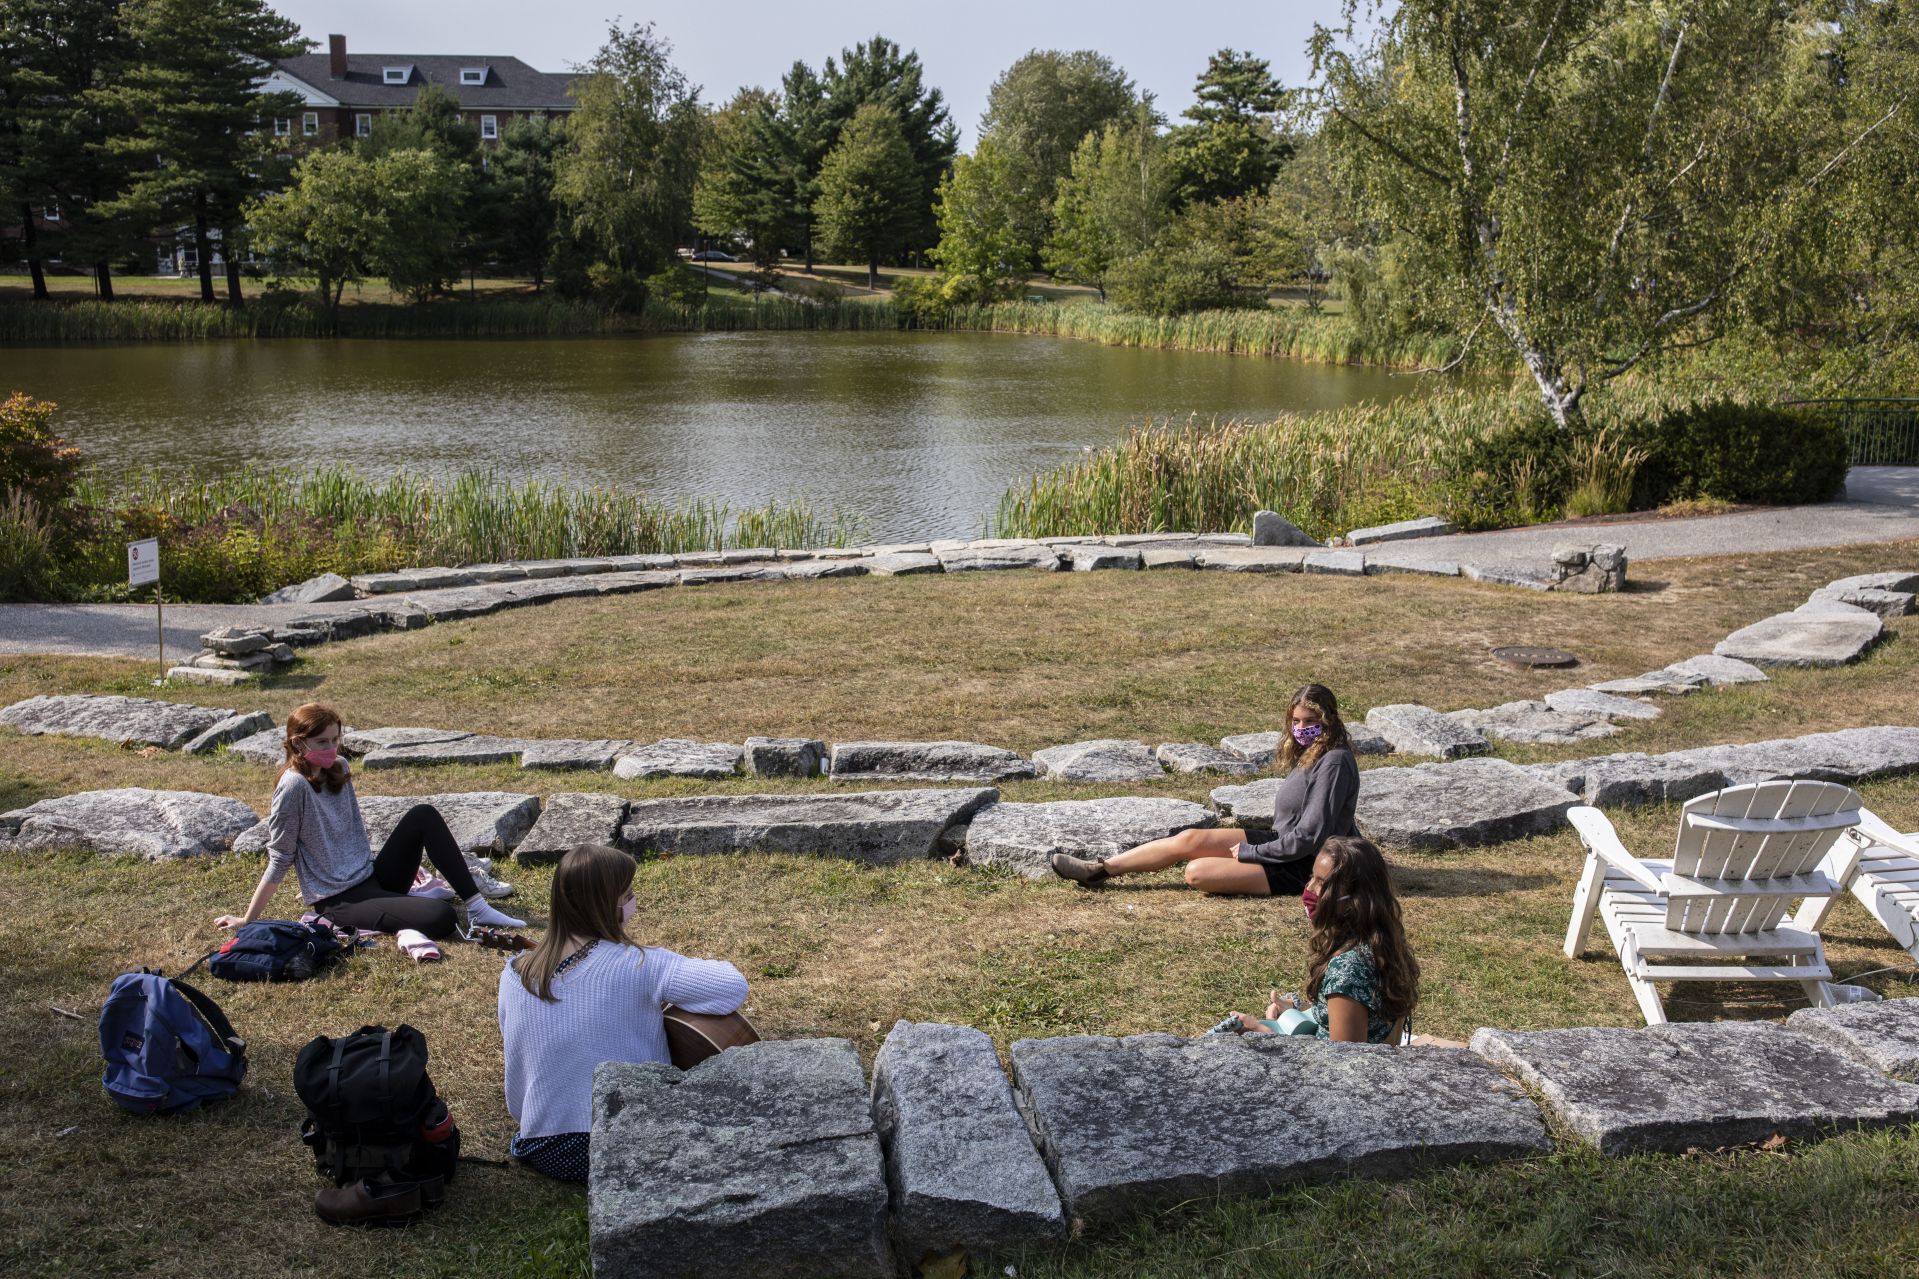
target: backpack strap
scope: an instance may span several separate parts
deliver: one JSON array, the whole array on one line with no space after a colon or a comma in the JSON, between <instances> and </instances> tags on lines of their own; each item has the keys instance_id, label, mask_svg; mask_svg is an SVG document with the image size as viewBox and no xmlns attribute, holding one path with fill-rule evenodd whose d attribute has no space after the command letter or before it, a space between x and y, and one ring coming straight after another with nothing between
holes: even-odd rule
<instances>
[{"instance_id":1,"label":"backpack strap","mask_svg":"<svg viewBox=\"0 0 1919 1279\"><path fill-rule=\"evenodd\" d=\"M189 1003L206 1021L222 1044L238 1055L244 1055L246 1043L236 1032L230 1021L216 1003L194 986L179 978L174 978L171 983L187 999Z\"/></svg>"},{"instance_id":2,"label":"backpack strap","mask_svg":"<svg viewBox=\"0 0 1919 1279\"><path fill-rule=\"evenodd\" d=\"M203 955L187 968L183 970L174 981L179 982L208 963L211 958L220 951L216 948Z\"/></svg>"}]
</instances>

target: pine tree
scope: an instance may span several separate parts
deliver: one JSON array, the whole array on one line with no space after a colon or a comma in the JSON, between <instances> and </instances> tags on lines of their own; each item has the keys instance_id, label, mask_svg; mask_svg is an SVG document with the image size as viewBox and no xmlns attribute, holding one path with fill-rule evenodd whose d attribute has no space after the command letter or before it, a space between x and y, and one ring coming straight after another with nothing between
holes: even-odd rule
<instances>
[{"instance_id":1,"label":"pine tree","mask_svg":"<svg viewBox=\"0 0 1919 1279\"><path fill-rule=\"evenodd\" d=\"M269 9L263 0L130 0L121 14L122 27L133 48L136 60L117 81L90 89L88 101L118 119L120 127L106 148L127 163L127 182L105 206L115 215L151 224L165 220L192 220L202 301L213 302L211 229L222 226L230 301L239 302L238 244L232 242L241 223L240 210L261 188L261 160L270 148L259 129L263 120L296 112L300 103L294 94L261 92L262 66L305 50L296 24Z\"/></svg>"},{"instance_id":2,"label":"pine tree","mask_svg":"<svg viewBox=\"0 0 1919 1279\"><path fill-rule=\"evenodd\" d=\"M871 40L843 50L838 63L828 58L821 78L825 94L824 123L832 147L864 106L877 105L891 112L912 157L920 188L911 201L913 218L898 250L926 249L938 239L938 230L932 212L937 188L957 153L957 134L939 89L925 86L920 58L880 34Z\"/></svg>"},{"instance_id":3,"label":"pine tree","mask_svg":"<svg viewBox=\"0 0 1919 1279\"><path fill-rule=\"evenodd\" d=\"M1271 74L1269 63L1246 52L1224 49L1211 56L1197 83L1197 103L1181 114L1193 123L1174 131L1173 145L1178 174L1178 195L1182 205L1265 193L1292 149L1278 134L1275 116L1288 105L1290 95Z\"/></svg>"},{"instance_id":4,"label":"pine tree","mask_svg":"<svg viewBox=\"0 0 1919 1279\"><path fill-rule=\"evenodd\" d=\"M101 297L112 298L111 263L135 246L147 225L110 205L125 182L126 162L109 148L121 121L94 99L100 89L126 75L134 54L121 21L123 0L8 0L0 6L0 37L8 63L9 119L0 124L5 133L4 183L18 201L27 242L22 246L36 275L36 296L45 296L39 261L55 257L92 264ZM41 242L36 235L35 215L46 208L59 210L58 231Z\"/></svg>"},{"instance_id":5,"label":"pine tree","mask_svg":"<svg viewBox=\"0 0 1919 1279\"><path fill-rule=\"evenodd\" d=\"M868 264L868 288L878 288L878 262L901 251L915 233L919 219L920 171L895 114L881 105L869 103L861 107L841 131L839 142L822 165L816 211L822 233L837 252L852 255Z\"/></svg>"}]
</instances>

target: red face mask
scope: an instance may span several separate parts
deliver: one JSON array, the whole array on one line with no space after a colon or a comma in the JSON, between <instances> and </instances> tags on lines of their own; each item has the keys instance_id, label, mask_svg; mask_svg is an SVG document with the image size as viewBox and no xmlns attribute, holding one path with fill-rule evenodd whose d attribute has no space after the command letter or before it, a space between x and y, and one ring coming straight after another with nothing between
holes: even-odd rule
<instances>
[{"instance_id":1,"label":"red face mask","mask_svg":"<svg viewBox=\"0 0 1919 1279\"><path fill-rule=\"evenodd\" d=\"M1320 899L1319 893L1308 886L1301 894L1301 900L1309 921L1314 919Z\"/></svg>"}]
</instances>

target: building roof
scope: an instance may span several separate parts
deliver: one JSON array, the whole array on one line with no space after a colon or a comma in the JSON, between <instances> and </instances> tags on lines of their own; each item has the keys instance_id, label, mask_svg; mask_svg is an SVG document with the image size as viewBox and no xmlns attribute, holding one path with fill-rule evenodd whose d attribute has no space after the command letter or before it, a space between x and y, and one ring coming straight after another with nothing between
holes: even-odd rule
<instances>
[{"instance_id":1,"label":"building roof","mask_svg":"<svg viewBox=\"0 0 1919 1279\"><path fill-rule=\"evenodd\" d=\"M346 78L334 79L330 72L330 54L324 50L277 61L277 70L347 107L390 109L410 106L426 83L437 84L453 95L463 110L517 110L572 111L579 104L565 92L571 76L536 71L518 58L494 55L348 54ZM484 84L462 84L461 69L486 68ZM410 68L406 83L385 83L386 68Z\"/></svg>"}]
</instances>

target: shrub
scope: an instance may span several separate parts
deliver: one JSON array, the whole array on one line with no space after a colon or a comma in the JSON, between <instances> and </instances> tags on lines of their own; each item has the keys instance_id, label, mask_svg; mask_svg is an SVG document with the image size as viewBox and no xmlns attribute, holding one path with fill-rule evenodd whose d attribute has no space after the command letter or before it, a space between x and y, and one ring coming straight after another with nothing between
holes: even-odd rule
<instances>
[{"instance_id":1,"label":"shrub","mask_svg":"<svg viewBox=\"0 0 1919 1279\"><path fill-rule=\"evenodd\" d=\"M84 461L81 452L52 431L51 420L57 406L50 402L36 400L17 391L0 405L0 496L14 490L26 496L45 514L64 510Z\"/></svg>"},{"instance_id":2,"label":"shrub","mask_svg":"<svg viewBox=\"0 0 1919 1279\"><path fill-rule=\"evenodd\" d=\"M0 601L41 600L52 596L55 567L55 531L45 509L25 492L13 488L0 499Z\"/></svg>"},{"instance_id":3,"label":"shrub","mask_svg":"<svg viewBox=\"0 0 1919 1279\"><path fill-rule=\"evenodd\" d=\"M1766 405L1715 399L1675 409L1641 426L1632 442L1647 454L1633 485L1633 508L1646 509L1686 500L1704 499L1775 504L1815 503L1830 500L1844 483L1848 455L1844 436L1836 423Z\"/></svg>"},{"instance_id":4,"label":"shrub","mask_svg":"<svg viewBox=\"0 0 1919 1279\"><path fill-rule=\"evenodd\" d=\"M936 279L916 277L901 277L894 282L893 291L894 306L902 328L937 329L946 327L950 321L953 307Z\"/></svg>"},{"instance_id":5,"label":"shrub","mask_svg":"<svg viewBox=\"0 0 1919 1279\"><path fill-rule=\"evenodd\" d=\"M674 265L644 279L645 295L674 305L690 307L702 305L706 299L705 282L683 267Z\"/></svg>"},{"instance_id":6,"label":"shrub","mask_svg":"<svg viewBox=\"0 0 1919 1279\"><path fill-rule=\"evenodd\" d=\"M1106 280L1106 293L1111 303L1119 308L1157 316L1181 315L1192 312L1246 305L1246 294L1234 284L1231 256L1213 247L1197 246L1180 249L1151 249L1123 260L1113 267Z\"/></svg>"},{"instance_id":7,"label":"shrub","mask_svg":"<svg viewBox=\"0 0 1919 1279\"><path fill-rule=\"evenodd\" d=\"M649 295L648 282L633 272L602 262L595 262L586 269L586 276L592 296L603 305L618 311L637 313L643 309Z\"/></svg>"},{"instance_id":8,"label":"shrub","mask_svg":"<svg viewBox=\"0 0 1919 1279\"><path fill-rule=\"evenodd\" d=\"M1518 396L1495 396L1472 405L1476 429L1455 434L1446 448L1445 477L1440 486L1446 515L1462 527L1500 527L1555 519L1572 484L1572 440L1543 413Z\"/></svg>"}]
</instances>

